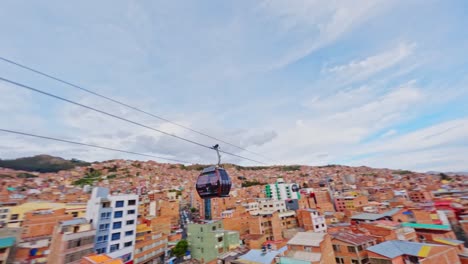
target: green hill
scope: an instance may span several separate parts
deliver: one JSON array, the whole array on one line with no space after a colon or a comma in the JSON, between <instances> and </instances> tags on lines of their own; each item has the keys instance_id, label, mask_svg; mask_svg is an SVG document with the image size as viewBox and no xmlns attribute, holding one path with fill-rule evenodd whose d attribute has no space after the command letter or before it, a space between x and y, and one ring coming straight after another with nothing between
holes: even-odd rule
<instances>
[{"instance_id":1,"label":"green hill","mask_svg":"<svg viewBox=\"0 0 468 264\"><path fill-rule=\"evenodd\" d=\"M74 159L70 160L66 160L61 158L47 155L37 155L37 156L21 158L10 160L0 160L0 167L18 170L30 171L35 172L57 172L63 170L71 169L78 166L86 166L90 165L89 163Z\"/></svg>"}]
</instances>

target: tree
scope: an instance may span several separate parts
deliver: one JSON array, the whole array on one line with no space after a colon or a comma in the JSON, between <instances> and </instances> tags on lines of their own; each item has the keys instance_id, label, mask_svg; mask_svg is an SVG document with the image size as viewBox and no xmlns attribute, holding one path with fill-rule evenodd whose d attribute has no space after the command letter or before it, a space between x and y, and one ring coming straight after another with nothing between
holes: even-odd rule
<instances>
[{"instance_id":1,"label":"tree","mask_svg":"<svg viewBox=\"0 0 468 264\"><path fill-rule=\"evenodd\" d=\"M185 240L180 240L172 250L172 252L175 256L180 257L184 256L185 255L188 248L188 242Z\"/></svg>"},{"instance_id":2,"label":"tree","mask_svg":"<svg viewBox=\"0 0 468 264\"><path fill-rule=\"evenodd\" d=\"M189 209L191 210L190 211L193 213L197 212L199 210L197 208L193 207Z\"/></svg>"}]
</instances>

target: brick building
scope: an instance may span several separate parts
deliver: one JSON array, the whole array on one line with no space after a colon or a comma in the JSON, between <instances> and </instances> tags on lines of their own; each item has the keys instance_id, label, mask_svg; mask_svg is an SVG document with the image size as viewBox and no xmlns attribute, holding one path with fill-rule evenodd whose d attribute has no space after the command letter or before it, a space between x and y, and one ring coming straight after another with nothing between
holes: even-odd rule
<instances>
[{"instance_id":1,"label":"brick building","mask_svg":"<svg viewBox=\"0 0 468 264\"><path fill-rule=\"evenodd\" d=\"M460 258L458 256L456 249L447 246L403 241L387 241L380 244L367 248L370 263L375 264L393 264L414 263L437 264L461 264Z\"/></svg>"},{"instance_id":2,"label":"brick building","mask_svg":"<svg viewBox=\"0 0 468 264\"><path fill-rule=\"evenodd\" d=\"M369 262L368 255L365 249L376 244L377 242L375 238L371 236L360 234L356 234L348 232L341 232L332 234L332 245L335 256L336 264L368 264Z\"/></svg>"},{"instance_id":3,"label":"brick building","mask_svg":"<svg viewBox=\"0 0 468 264\"><path fill-rule=\"evenodd\" d=\"M62 221L55 227L52 238L50 249L50 253L48 257L48 263L65 264L73 264L78 263L85 256L94 252L93 247L94 245L95 231L85 218L78 218L72 220Z\"/></svg>"},{"instance_id":4,"label":"brick building","mask_svg":"<svg viewBox=\"0 0 468 264\"><path fill-rule=\"evenodd\" d=\"M306 232L298 232L292 239L287 242L287 251L285 252L285 256L280 258L281 263L301 263L322 264L335 263L335 257L332 245L330 236L326 233Z\"/></svg>"}]
</instances>

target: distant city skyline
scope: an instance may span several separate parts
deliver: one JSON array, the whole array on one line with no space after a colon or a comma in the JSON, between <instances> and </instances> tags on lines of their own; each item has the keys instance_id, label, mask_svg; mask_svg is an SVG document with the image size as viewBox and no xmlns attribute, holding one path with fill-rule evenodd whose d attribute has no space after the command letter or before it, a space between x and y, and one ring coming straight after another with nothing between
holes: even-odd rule
<instances>
[{"instance_id":1,"label":"distant city skyline","mask_svg":"<svg viewBox=\"0 0 468 264\"><path fill-rule=\"evenodd\" d=\"M341 1L237 1L229 2L207 1L170 2L156 1L81 1L73 5L59 1L40 3L25 1L6 1L0 11L0 56L16 61L227 141L271 158L274 162L170 124L140 114L0 61L0 76L92 106L207 145L221 144L221 149L271 164L343 165L426 171L468 171L468 59L466 55L468 40L466 33L468 5L465 1ZM36 94L0 81L0 128L20 131L205 164L216 163L216 153L200 147ZM0 159L6 159L43 154L92 161L115 159L142 159L137 156L23 137L0 132ZM249 166L260 165L223 154L223 161Z\"/></svg>"}]
</instances>

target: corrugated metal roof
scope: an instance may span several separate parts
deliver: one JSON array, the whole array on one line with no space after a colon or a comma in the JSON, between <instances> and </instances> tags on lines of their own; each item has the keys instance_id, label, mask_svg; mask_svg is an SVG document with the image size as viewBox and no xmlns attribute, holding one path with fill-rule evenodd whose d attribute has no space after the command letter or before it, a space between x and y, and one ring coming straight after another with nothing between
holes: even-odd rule
<instances>
[{"instance_id":1,"label":"corrugated metal roof","mask_svg":"<svg viewBox=\"0 0 468 264\"><path fill-rule=\"evenodd\" d=\"M239 257L239 260L242 260L252 262L265 264L269 264L272 263L275 257L281 254L279 251L268 251L264 253L263 254L262 250L253 249L251 250L245 254Z\"/></svg>"},{"instance_id":2,"label":"corrugated metal roof","mask_svg":"<svg viewBox=\"0 0 468 264\"><path fill-rule=\"evenodd\" d=\"M358 214L351 217L351 219L364 220L369 220L374 221L386 217L381 214L369 213L360 213L362 214Z\"/></svg>"},{"instance_id":3,"label":"corrugated metal roof","mask_svg":"<svg viewBox=\"0 0 468 264\"><path fill-rule=\"evenodd\" d=\"M464 244L464 241L454 239L444 238L435 238L434 241L437 242L438 242L449 245L456 246L463 244Z\"/></svg>"},{"instance_id":4,"label":"corrugated metal roof","mask_svg":"<svg viewBox=\"0 0 468 264\"><path fill-rule=\"evenodd\" d=\"M0 248L5 248L13 246L15 243L15 237L2 237L4 238L0 238Z\"/></svg>"},{"instance_id":5,"label":"corrugated metal roof","mask_svg":"<svg viewBox=\"0 0 468 264\"><path fill-rule=\"evenodd\" d=\"M439 247L440 245L420 243L403 241L394 240L392 241L387 241L371 247L366 249L370 251L375 253L392 259L398 256L405 255L415 256L422 257L427 257L429 254L432 247Z\"/></svg>"},{"instance_id":6,"label":"corrugated metal roof","mask_svg":"<svg viewBox=\"0 0 468 264\"><path fill-rule=\"evenodd\" d=\"M447 230L447 231L451 230L450 226L446 225L429 224L413 223L402 223L402 226L405 227L410 227L419 229L423 229L442 230Z\"/></svg>"},{"instance_id":7,"label":"corrugated metal roof","mask_svg":"<svg viewBox=\"0 0 468 264\"><path fill-rule=\"evenodd\" d=\"M335 239L351 244L356 245L360 245L375 241L375 238L373 237L361 234L357 234L345 232L338 232L340 233L336 233L332 234L333 239Z\"/></svg>"},{"instance_id":8,"label":"corrugated metal roof","mask_svg":"<svg viewBox=\"0 0 468 264\"><path fill-rule=\"evenodd\" d=\"M378 214L374 213L363 213L356 215L352 216L351 219L364 220L368 220L373 221L387 217L390 217L396 214L397 213L402 209L399 208L394 208L390 210L383 213Z\"/></svg>"},{"instance_id":9,"label":"corrugated metal roof","mask_svg":"<svg viewBox=\"0 0 468 264\"><path fill-rule=\"evenodd\" d=\"M320 245L320 242L322 242L326 233L305 232L299 232L286 244L291 245L297 245L312 246L316 247Z\"/></svg>"}]
</instances>

